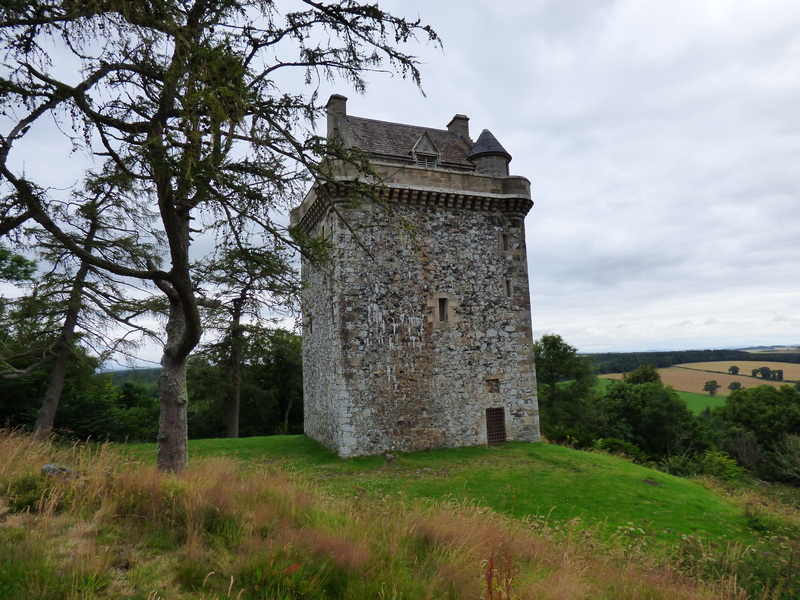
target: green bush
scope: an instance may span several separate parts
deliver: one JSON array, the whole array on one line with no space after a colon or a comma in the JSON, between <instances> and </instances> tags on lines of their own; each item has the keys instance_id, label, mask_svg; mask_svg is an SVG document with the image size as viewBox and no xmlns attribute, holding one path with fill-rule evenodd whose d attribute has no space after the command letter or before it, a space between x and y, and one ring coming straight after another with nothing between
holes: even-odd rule
<instances>
[{"instance_id":1,"label":"green bush","mask_svg":"<svg viewBox=\"0 0 800 600\"><path fill-rule=\"evenodd\" d=\"M767 464L767 468L772 476L777 480L783 482L796 486L800 486L800 436L796 435L786 435L783 440L775 445L772 452L768 455Z\"/></svg>"},{"instance_id":2,"label":"green bush","mask_svg":"<svg viewBox=\"0 0 800 600\"><path fill-rule=\"evenodd\" d=\"M645 464L649 461L647 455L640 450L635 444L616 438L603 438L597 440L594 445L594 449L606 451L611 454L623 456L629 458L636 464Z\"/></svg>"},{"instance_id":3,"label":"green bush","mask_svg":"<svg viewBox=\"0 0 800 600\"><path fill-rule=\"evenodd\" d=\"M580 426L572 427L568 427L561 425L557 425L546 429L545 434L546 438L552 443L572 447L578 449L589 449L593 447L595 442L595 435Z\"/></svg>"},{"instance_id":4,"label":"green bush","mask_svg":"<svg viewBox=\"0 0 800 600\"><path fill-rule=\"evenodd\" d=\"M709 476L725 481L740 481L746 478L748 474L746 470L738 465L735 460L725 453L716 451L707 451L701 454L684 454L668 456L660 461L659 468L663 471L673 475L685 477L692 476Z\"/></svg>"}]
</instances>

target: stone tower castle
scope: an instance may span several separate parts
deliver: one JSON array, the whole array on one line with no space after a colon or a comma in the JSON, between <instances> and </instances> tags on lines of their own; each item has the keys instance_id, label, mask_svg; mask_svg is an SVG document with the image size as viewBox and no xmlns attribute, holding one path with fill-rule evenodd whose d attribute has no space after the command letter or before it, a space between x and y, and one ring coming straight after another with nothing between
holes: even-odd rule
<instances>
[{"instance_id":1,"label":"stone tower castle","mask_svg":"<svg viewBox=\"0 0 800 600\"><path fill-rule=\"evenodd\" d=\"M457 114L445 129L434 129L348 116L345 97L333 95L328 102L328 136L366 153L381 184L378 201L367 196L356 202L346 198L345 187L329 183L313 188L291 215L293 223L309 234L326 238L331 246L332 262L318 266L304 260L302 267L306 285L302 300L305 433L343 456L498 443L508 440L539 441L539 424L523 219L532 206L529 180L507 174L511 157L487 129L474 142L470 139L467 116Z\"/></svg>"}]
</instances>

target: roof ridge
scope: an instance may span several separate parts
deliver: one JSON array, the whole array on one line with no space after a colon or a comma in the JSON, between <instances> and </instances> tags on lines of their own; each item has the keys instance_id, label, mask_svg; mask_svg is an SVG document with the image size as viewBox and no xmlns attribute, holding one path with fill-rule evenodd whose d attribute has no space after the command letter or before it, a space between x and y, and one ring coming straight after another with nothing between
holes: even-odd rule
<instances>
[{"instance_id":1,"label":"roof ridge","mask_svg":"<svg viewBox=\"0 0 800 600\"><path fill-rule=\"evenodd\" d=\"M426 127L422 126L375 119L351 115L347 115L347 119L353 119L391 125L399 126L426 131L434 131L444 133L452 134L447 128L442 129L433 127Z\"/></svg>"}]
</instances>

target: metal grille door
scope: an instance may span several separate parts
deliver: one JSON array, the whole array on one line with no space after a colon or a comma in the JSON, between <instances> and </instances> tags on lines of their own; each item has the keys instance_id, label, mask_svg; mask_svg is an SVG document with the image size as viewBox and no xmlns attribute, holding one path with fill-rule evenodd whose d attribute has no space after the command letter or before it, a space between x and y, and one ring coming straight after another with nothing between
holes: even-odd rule
<instances>
[{"instance_id":1,"label":"metal grille door","mask_svg":"<svg viewBox=\"0 0 800 600\"><path fill-rule=\"evenodd\" d=\"M504 408L500 407L497 408L490 408L486 409L487 437L487 441L489 445L498 445L506 443L506 434Z\"/></svg>"}]
</instances>

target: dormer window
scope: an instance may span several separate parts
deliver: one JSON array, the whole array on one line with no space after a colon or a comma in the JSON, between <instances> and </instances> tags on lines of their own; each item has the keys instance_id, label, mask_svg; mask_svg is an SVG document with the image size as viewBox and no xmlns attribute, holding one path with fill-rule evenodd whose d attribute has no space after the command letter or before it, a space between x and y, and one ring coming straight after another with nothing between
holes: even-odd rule
<instances>
[{"instance_id":1,"label":"dormer window","mask_svg":"<svg viewBox=\"0 0 800 600\"><path fill-rule=\"evenodd\" d=\"M415 154L416 164L428 168L433 168L437 166L437 157L432 155L419 154Z\"/></svg>"},{"instance_id":2,"label":"dormer window","mask_svg":"<svg viewBox=\"0 0 800 600\"><path fill-rule=\"evenodd\" d=\"M428 168L433 168L438 165L440 157L439 151L426 131L417 141L411 151L413 157L416 164Z\"/></svg>"}]
</instances>

